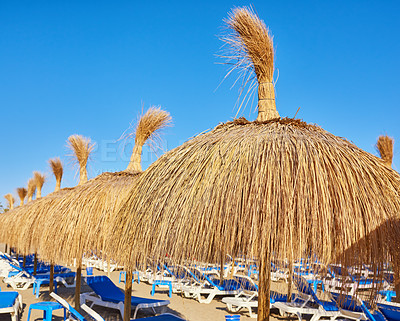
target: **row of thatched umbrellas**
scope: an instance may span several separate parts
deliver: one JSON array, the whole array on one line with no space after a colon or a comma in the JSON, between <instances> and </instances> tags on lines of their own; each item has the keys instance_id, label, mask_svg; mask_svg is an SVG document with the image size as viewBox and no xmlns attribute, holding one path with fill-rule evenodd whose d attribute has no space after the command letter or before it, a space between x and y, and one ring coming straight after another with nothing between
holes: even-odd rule
<instances>
[{"instance_id":1,"label":"row of thatched umbrellas","mask_svg":"<svg viewBox=\"0 0 400 321\"><path fill-rule=\"evenodd\" d=\"M274 54L272 39L264 23L250 8L234 8L226 21L231 32L222 38L233 50L226 56L235 68L254 72L258 83L258 118L252 122L242 118L221 125L188 141L163 155L142 174L140 166L141 146L152 131L139 135L140 121L136 134L136 143L131 162L126 171L115 173L105 173L71 190L59 191L11 211L8 216L19 217L21 225L12 232L20 235L18 240L12 240L13 235L4 235L3 240L25 253L36 251L45 259L54 262L78 258L78 268L83 252L87 250L103 251L130 271L150 257L156 260L164 260L167 254L178 264L190 259L220 263L227 253L234 257L240 255L257 258L260 272L258 302L258 320L269 320L270 263L272 259L285 259L292 263L295 259L308 257L314 253L322 263L335 262L350 265L368 263L378 266L397 259L394 253L398 246L397 240L400 209L400 176L380 159L360 149L347 140L333 135L319 127L296 119L280 118L276 108L273 82ZM169 115L158 110L155 114L161 119L160 127L169 121ZM130 304L125 304L125 318L130 319ZM128 279L126 283L129 291L132 282Z\"/></svg>"}]
</instances>

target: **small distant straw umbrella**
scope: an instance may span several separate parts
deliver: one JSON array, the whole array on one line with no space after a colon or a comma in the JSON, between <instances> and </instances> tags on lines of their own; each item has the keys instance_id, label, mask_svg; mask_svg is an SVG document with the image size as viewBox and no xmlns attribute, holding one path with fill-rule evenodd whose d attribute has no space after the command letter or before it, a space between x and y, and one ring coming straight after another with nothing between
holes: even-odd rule
<instances>
[{"instance_id":1,"label":"small distant straw umbrella","mask_svg":"<svg viewBox=\"0 0 400 321\"><path fill-rule=\"evenodd\" d=\"M170 124L171 120L170 114L159 107L150 107L146 113L139 118L135 132L135 143L128 166L124 171L112 173L108 172L102 174L75 189L60 201L55 211L56 214L46 224L57 228L45 228L46 234L39 246L41 255L52 260L69 260L75 257L82 257L85 250L96 250L100 252L105 246L107 232L111 221L120 203L127 195L126 191L135 183L138 177L142 173L141 156L143 145L148 141L157 143L158 131ZM130 299L132 283L132 271L128 269L126 284L126 299L129 304L125 304L124 318L130 318ZM63 248L55 247L49 240L56 239L63 244ZM76 306L79 307L79 299L76 295ZM111 253L107 253L108 257L112 257Z\"/></svg>"},{"instance_id":2,"label":"small distant straw umbrella","mask_svg":"<svg viewBox=\"0 0 400 321\"><path fill-rule=\"evenodd\" d=\"M56 179L56 184L54 192L58 192L61 188L61 182L63 174L63 166L61 161L60 158L49 159L49 164L54 175ZM54 265L53 261L50 261L50 272L49 293L53 292L54 288L54 279L53 281L54 273Z\"/></svg>"},{"instance_id":3,"label":"small distant straw umbrella","mask_svg":"<svg viewBox=\"0 0 400 321\"><path fill-rule=\"evenodd\" d=\"M162 156L141 175L115 217L109 239L109 249L120 263L131 269L149 257L162 260L167 253L179 263L192 258L208 262L218 262L227 253L232 256L245 255L258 258L259 270L258 320L269 320L270 266L271 258L284 259L306 258L314 253L323 264L335 261L347 265L364 263L381 264L388 259L389 235L392 230L390 223L400 210L400 176L387 168L380 159L358 148L347 140L333 135L319 127L296 119L280 118L276 110L272 80L273 68L273 51L272 40L264 24L252 10L245 8L235 8L226 21L234 34L224 40L235 48L232 55L254 71L259 85L258 118L253 123L242 118L218 126L209 132L198 136ZM367 236L369 242L358 242Z\"/></svg>"},{"instance_id":4,"label":"small distant straw umbrella","mask_svg":"<svg viewBox=\"0 0 400 321\"><path fill-rule=\"evenodd\" d=\"M32 174L34 174L34 179L36 183L36 189L37 191L36 196L36 200L41 199L42 196L41 191L46 179L44 175L37 171L36 171ZM37 254L35 251L34 256L34 268L33 275L36 275L37 271Z\"/></svg>"},{"instance_id":5,"label":"small distant straw umbrella","mask_svg":"<svg viewBox=\"0 0 400 321\"><path fill-rule=\"evenodd\" d=\"M27 189L23 187L19 187L21 188L17 188L17 193L20 199L20 205L21 207L24 203L24 201L27 195Z\"/></svg>"},{"instance_id":6,"label":"small distant straw umbrella","mask_svg":"<svg viewBox=\"0 0 400 321\"><path fill-rule=\"evenodd\" d=\"M15 200L12 194L9 193L4 196L4 197L7 201L8 209L12 210L14 207Z\"/></svg>"},{"instance_id":7,"label":"small distant straw umbrella","mask_svg":"<svg viewBox=\"0 0 400 321\"><path fill-rule=\"evenodd\" d=\"M8 209L11 210L14 208L15 199L14 198L12 194L9 193L4 196L4 198L7 200L8 204ZM7 254L7 243L5 243L5 251Z\"/></svg>"}]
</instances>

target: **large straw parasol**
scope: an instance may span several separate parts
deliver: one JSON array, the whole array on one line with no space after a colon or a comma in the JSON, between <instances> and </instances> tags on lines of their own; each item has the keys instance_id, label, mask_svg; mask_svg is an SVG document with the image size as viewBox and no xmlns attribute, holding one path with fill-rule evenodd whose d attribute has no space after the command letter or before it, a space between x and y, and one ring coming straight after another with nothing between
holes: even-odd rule
<instances>
[{"instance_id":1,"label":"large straw parasol","mask_svg":"<svg viewBox=\"0 0 400 321\"><path fill-rule=\"evenodd\" d=\"M108 227L115 213L119 209L120 203L128 194L127 193L142 172L141 161L142 146L148 141L156 143L159 131L170 124L171 120L170 114L159 107L152 107L139 118L135 131L135 143L130 160L126 170L119 172L107 172L102 174L82 185L77 187L70 193L59 201L53 215L49 219L46 224L44 237L39 245L40 253L43 257L53 261L59 260L68 261L74 258L81 258L85 250L95 250L99 253L104 248L107 241L103 236L108 234ZM126 281L127 293L131 295L131 282ZM55 247L53 243L48 240L55 240L61 243L63 247ZM130 317L130 310L125 314ZM130 303L125 308L130 308ZM79 305L79 300L75 303Z\"/></svg>"},{"instance_id":2,"label":"large straw parasol","mask_svg":"<svg viewBox=\"0 0 400 321\"><path fill-rule=\"evenodd\" d=\"M8 209L11 210L14 208L15 199L14 198L12 194L9 193L4 196L4 197L7 201L8 205Z\"/></svg>"},{"instance_id":3,"label":"large straw parasol","mask_svg":"<svg viewBox=\"0 0 400 321\"><path fill-rule=\"evenodd\" d=\"M234 46L239 61L249 65L255 73L259 84L258 118L252 122L241 118L218 126L209 132L198 136L162 156L141 175L112 224L109 249L122 264L132 268L150 256L156 259L163 259L167 253L179 263L188 258L217 263L225 254L257 257L260 271L258 306L258 320L269 320L270 261L272 256L279 259L307 258L313 252L323 264L335 261L346 265L361 262L377 264L388 260L390 221L400 212L400 177L378 158L360 149L347 140L333 135L319 127L296 119L280 118L275 110L274 89L272 82L273 66L273 53L272 40L264 24L255 13L246 8L235 8L227 21L234 35L225 40Z\"/></svg>"}]
</instances>

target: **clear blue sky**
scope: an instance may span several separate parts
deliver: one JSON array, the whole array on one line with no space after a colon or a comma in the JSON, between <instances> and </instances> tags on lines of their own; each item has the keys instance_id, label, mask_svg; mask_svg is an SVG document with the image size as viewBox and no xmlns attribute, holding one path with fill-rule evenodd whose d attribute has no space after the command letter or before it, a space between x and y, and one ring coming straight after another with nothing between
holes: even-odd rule
<instances>
[{"instance_id":1,"label":"clear blue sky","mask_svg":"<svg viewBox=\"0 0 400 321\"><path fill-rule=\"evenodd\" d=\"M55 188L47 163L48 158L59 156L65 161L64 187L76 185L78 179L66 156L65 142L68 136L76 133L91 137L99 145L89 166L89 178L103 171L125 170L128 158L115 149L118 144L114 143L136 118L142 107L146 109L152 104L161 105L170 112L175 124L164 133L164 149L172 149L196 134L234 117L239 87L231 88L234 77L218 86L227 70L216 56L222 44L216 36L221 33L222 20L233 6L252 4L274 34L276 64L279 74L276 86L277 106L281 116L293 116L300 106L298 117L321 126L336 135L345 137L366 151L376 154L374 145L379 134L389 134L398 140L395 144L394 168L400 170L399 86L400 82L399 1L182 1L0 1L0 89L1 123L0 193L1 203L6 204L3 195L25 185L34 170L48 172L49 180L44 189L44 195ZM157 158L145 149L143 158L145 168ZM241 115L254 120L253 106L249 106Z\"/></svg>"}]
</instances>

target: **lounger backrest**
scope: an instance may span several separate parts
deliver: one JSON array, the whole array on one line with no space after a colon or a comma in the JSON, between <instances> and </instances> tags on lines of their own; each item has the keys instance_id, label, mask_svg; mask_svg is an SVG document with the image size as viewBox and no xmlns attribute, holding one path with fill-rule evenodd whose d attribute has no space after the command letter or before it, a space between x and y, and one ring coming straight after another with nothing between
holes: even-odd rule
<instances>
[{"instance_id":1,"label":"lounger backrest","mask_svg":"<svg viewBox=\"0 0 400 321\"><path fill-rule=\"evenodd\" d=\"M247 291L258 292L258 287L253 281L253 280L248 277L235 275L234 278L241 286L243 289Z\"/></svg>"},{"instance_id":2,"label":"lounger backrest","mask_svg":"<svg viewBox=\"0 0 400 321\"><path fill-rule=\"evenodd\" d=\"M99 321L105 321L103 317L102 317L96 312L85 304L84 303L81 307L84 311L90 315L94 320Z\"/></svg>"},{"instance_id":3,"label":"lounger backrest","mask_svg":"<svg viewBox=\"0 0 400 321\"><path fill-rule=\"evenodd\" d=\"M301 292L307 295L311 295L314 301L318 304L323 305L323 303L321 302L312 288L310 283L309 283L302 277L297 275L293 277L294 282L299 292Z\"/></svg>"},{"instance_id":4,"label":"lounger backrest","mask_svg":"<svg viewBox=\"0 0 400 321\"><path fill-rule=\"evenodd\" d=\"M66 309L69 311L72 316L80 321L86 321L86 319L76 310L64 299L59 296L53 292L49 294L52 297Z\"/></svg>"},{"instance_id":5,"label":"lounger backrest","mask_svg":"<svg viewBox=\"0 0 400 321\"><path fill-rule=\"evenodd\" d=\"M86 277L85 279L86 283L90 286L92 290L104 300L109 300L111 297L113 300L118 299L124 296L123 292L106 276L94 276L90 277Z\"/></svg>"}]
</instances>

